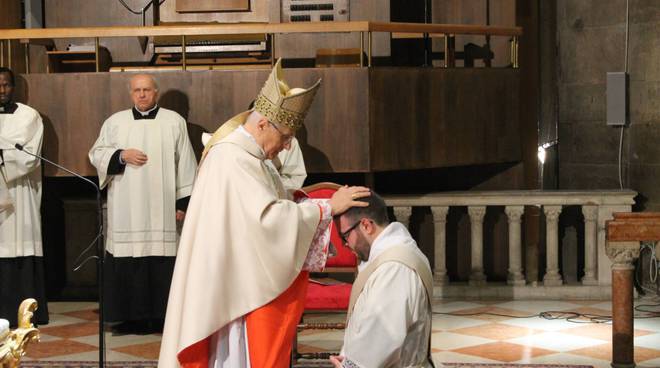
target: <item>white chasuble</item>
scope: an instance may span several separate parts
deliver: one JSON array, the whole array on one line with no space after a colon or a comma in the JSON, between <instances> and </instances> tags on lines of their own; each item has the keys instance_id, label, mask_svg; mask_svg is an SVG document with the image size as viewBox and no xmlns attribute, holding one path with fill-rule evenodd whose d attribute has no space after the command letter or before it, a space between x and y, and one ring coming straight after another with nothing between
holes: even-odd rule
<instances>
[{"instance_id":1,"label":"white chasuble","mask_svg":"<svg viewBox=\"0 0 660 368\"><path fill-rule=\"evenodd\" d=\"M414 270L398 262L387 262L382 264L370 275L356 301L345 332L344 343L340 355L346 357L342 366L367 368L386 367L430 367L428 360L428 340L431 329L431 312L429 299L423 281ZM407 230L401 223L393 222L379 235L372 245L368 261L361 263L359 269L363 270L387 250L399 246L407 247L423 258L430 272L427 259L421 252Z\"/></svg>"},{"instance_id":2,"label":"white chasuble","mask_svg":"<svg viewBox=\"0 0 660 368\"><path fill-rule=\"evenodd\" d=\"M329 238L328 233L330 220L322 224L324 218L330 219L326 212L330 205L309 200L299 203L283 199L282 186L266 166L263 150L244 132L237 129L221 140L214 143L201 163L184 225L171 288L159 360L159 368L179 367L177 356L185 355L200 343L208 345L212 365L240 367L248 365L243 317L275 299L288 288L307 264L323 264L326 259L308 255L313 238L323 238L326 245ZM233 351L224 351L222 345ZM327 257L327 245L324 250Z\"/></svg>"},{"instance_id":3,"label":"white chasuble","mask_svg":"<svg viewBox=\"0 0 660 368\"><path fill-rule=\"evenodd\" d=\"M28 256L43 256L42 245L40 215L41 192L42 184L40 160L31 155L16 149L14 145L18 143L23 146L26 151L40 155L42 146L43 128L42 119L37 111L26 105L17 102L18 108L12 113L0 114L0 148L2 152L2 165L0 169L2 176L0 180L0 200L4 205L0 214L0 257L4 258Z\"/></svg>"},{"instance_id":4,"label":"white chasuble","mask_svg":"<svg viewBox=\"0 0 660 368\"><path fill-rule=\"evenodd\" d=\"M89 153L89 159L97 169L101 188L108 186L108 231L106 243L106 250L116 257L175 256L177 247L176 200L191 195L196 168L196 160L187 133L185 120L176 112L160 107L155 118L134 120L132 110L127 110L116 113L104 122L100 135ZM137 149L145 153L149 160L142 166L135 166L127 164L122 174L108 175L110 160L117 149Z\"/></svg>"}]
</instances>

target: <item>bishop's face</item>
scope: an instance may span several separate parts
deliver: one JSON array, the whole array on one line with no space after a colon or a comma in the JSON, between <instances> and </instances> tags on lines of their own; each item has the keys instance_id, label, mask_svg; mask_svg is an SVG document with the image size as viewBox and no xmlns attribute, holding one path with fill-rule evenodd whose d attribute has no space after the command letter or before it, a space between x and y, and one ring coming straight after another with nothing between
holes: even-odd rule
<instances>
[{"instance_id":1,"label":"bishop's face","mask_svg":"<svg viewBox=\"0 0 660 368\"><path fill-rule=\"evenodd\" d=\"M284 149L290 149L292 139L295 134L293 130L285 126L278 126L271 122L268 122L264 134L263 146L262 147L265 153L266 158L272 160Z\"/></svg>"},{"instance_id":2,"label":"bishop's face","mask_svg":"<svg viewBox=\"0 0 660 368\"><path fill-rule=\"evenodd\" d=\"M11 82L10 77L8 73L0 73L0 104L5 104L12 101L13 97L14 87Z\"/></svg>"},{"instance_id":3,"label":"bishop's face","mask_svg":"<svg viewBox=\"0 0 660 368\"><path fill-rule=\"evenodd\" d=\"M130 84L130 95L135 107L139 110L144 112L149 110L155 106L157 101L158 91L153 81L149 76L139 75L132 78Z\"/></svg>"}]
</instances>

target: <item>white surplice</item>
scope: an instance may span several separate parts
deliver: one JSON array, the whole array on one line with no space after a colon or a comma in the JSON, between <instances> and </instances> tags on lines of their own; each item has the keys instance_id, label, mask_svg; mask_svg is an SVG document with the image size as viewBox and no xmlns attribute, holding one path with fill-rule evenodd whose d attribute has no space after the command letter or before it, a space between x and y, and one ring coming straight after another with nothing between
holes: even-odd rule
<instances>
[{"instance_id":1,"label":"white surplice","mask_svg":"<svg viewBox=\"0 0 660 368\"><path fill-rule=\"evenodd\" d=\"M40 209L42 181L40 166L40 160L31 155L16 149L14 145L17 143L23 146L25 150L40 155L43 135L43 125L41 117L37 111L26 105L17 102L18 107L13 114L0 114L0 148L2 152L1 180L2 192L9 194L10 203L0 214L0 258L35 256L43 257L41 232Z\"/></svg>"},{"instance_id":2,"label":"white surplice","mask_svg":"<svg viewBox=\"0 0 660 368\"><path fill-rule=\"evenodd\" d=\"M89 159L97 169L101 187L108 186L108 233L106 243L107 251L116 257L175 256L177 243L176 212L176 200L190 196L197 164L187 132L185 120L176 112L160 107L155 119L134 119L132 110L127 110L116 113L105 121L100 134L89 154ZM107 175L110 159L117 150L131 148L140 150L148 156L148 162L140 167L127 164L123 173L115 175Z\"/></svg>"},{"instance_id":3,"label":"white surplice","mask_svg":"<svg viewBox=\"0 0 660 368\"><path fill-rule=\"evenodd\" d=\"M381 367L428 367L428 338L431 327L431 313L429 300L422 281L415 271L398 262L386 262L379 266L370 276L356 302L345 333L341 355L345 357L344 367L376 368ZM368 261L359 264L359 270L363 270L386 250L399 246L408 247L423 258L428 266L428 261L422 253L406 228L401 223L393 222L385 228L372 244Z\"/></svg>"}]
</instances>

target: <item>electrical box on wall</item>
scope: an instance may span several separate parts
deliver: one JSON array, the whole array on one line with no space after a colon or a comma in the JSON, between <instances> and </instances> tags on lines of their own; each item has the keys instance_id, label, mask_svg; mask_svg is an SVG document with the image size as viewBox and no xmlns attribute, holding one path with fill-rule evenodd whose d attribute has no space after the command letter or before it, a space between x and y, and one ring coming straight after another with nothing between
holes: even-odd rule
<instances>
[{"instance_id":1,"label":"electrical box on wall","mask_svg":"<svg viewBox=\"0 0 660 368\"><path fill-rule=\"evenodd\" d=\"M628 110L628 75L624 72L608 72L606 83L607 126L624 126L627 124Z\"/></svg>"},{"instance_id":2,"label":"electrical box on wall","mask_svg":"<svg viewBox=\"0 0 660 368\"><path fill-rule=\"evenodd\" d=\"M282 0L282 15L281 20L283 23L288 22L307 22L330 21L350 21L350 11L349 0Z\"/></svg>"}]
</instances>

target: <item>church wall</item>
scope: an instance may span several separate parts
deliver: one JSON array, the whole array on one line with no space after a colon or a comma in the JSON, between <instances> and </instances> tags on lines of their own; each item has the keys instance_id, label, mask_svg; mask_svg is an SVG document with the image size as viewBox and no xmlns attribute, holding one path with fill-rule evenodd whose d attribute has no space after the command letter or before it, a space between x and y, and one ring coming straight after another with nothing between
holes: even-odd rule
<instances>
[{"instance_id":1,"label":"church wall","mask_svg":"<svg viewBox=\"0 0 660 368\"><path fill-rule=\"evenodd\" d=\"M624 71L626 0L600 1L559 0L557 4L559 50L558 61L560 68L558 87L559 100L560 176L559 187L569 189L603 189L619 187L618 159L621 128L606 126L606 71ZM623 130L622 175L623 186L639 191L638 208L646 210L660 210L660 187L657 180L660 175L660 151L657 143L660 138L660 66L660 3L653 0L630 0L629 59L629 126Z\"/></svg>"}]
</instances>

